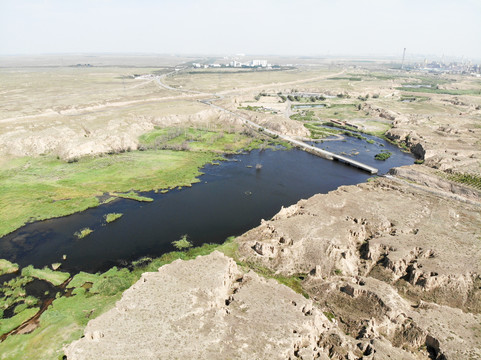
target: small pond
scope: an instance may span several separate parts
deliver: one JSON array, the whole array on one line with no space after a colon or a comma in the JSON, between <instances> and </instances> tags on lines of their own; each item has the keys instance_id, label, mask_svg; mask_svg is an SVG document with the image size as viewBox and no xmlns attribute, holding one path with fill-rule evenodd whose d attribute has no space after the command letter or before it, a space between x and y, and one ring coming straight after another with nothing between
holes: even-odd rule
<instances>
[{"instance_id":1,"label":"small pond","mask_svg":"<svg viewBox=\"0 0 481 360\"><path fill-rule=\"evenodd\" d=\"M295 109L301 109L318 108L323 108L327 106L324 104L307 104L305 105L293 105L292 108Z\"/></svg>"}]
</instances>

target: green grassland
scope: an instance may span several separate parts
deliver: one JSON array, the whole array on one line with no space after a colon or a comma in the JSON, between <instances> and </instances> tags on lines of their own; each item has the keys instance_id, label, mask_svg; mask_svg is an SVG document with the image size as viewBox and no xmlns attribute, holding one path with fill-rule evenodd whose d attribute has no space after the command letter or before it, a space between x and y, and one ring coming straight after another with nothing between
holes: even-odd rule
<instances>
[{"instance_id":1,"label":"green grassland","mask_svg":"<svg viewBox=\"0 0 481 360\"><path fill-rule=\"evenodd\" d=\"M28 320L38 312L39 308L28 308L10 318L0 320L0 334L4 334L14 329L24 322ZM5 354L1 354L3 360Z\"/></svg>"},{"instance_id":2,"label":"green grassland","mask_svg":"<svg viewBox=\"0 0 481 360\"><path fill-rule=\"evenodd\" d=\"M17 264L9 262L9 261L2 259L0 259L0 276L5 274L9 274L10 273L15 272L19 269Z\"/></svg>"},{"instance_id":3,"label":"green grassland","mask_svg":"<svg viewBox=\"0 0 481 360\"><path fill-rule=\"evenodd\" d=\"M477 89L443 89L435 87L427 88L412 88L400 87L396 87L397 90L402 90L407 92L426 93L438 94L455 95L481 95L481 90Z\"/></svg>"},{"instance_id":4,"label":"green grassland","mask_svg":"<svg viewBox=\"0 0 481 360\"><path fill-rule=\"evenodd\" d=\"M168 128L156 129L140 137L141 147L148 149L162 149L185 150L197 152L230 153L236 152L242 149L249 150L256 147L260 144L259 140L255 140L241 134L219 131L206 130L189 127L187 128Z\"/></svg>"},{"instance_id":5,"label":"green grassland","mask_svg":"<svg viewBox=\"0 0 481 360\"><path fill-rule=\"evenodd\" d=\"M466 185L470 186L479 190L481 190L481 176L473 175L475 174L451 173L440 173L442 172L438 173L443 177L445 177L450 180L456 182Z\"/></svg>"},{"instance_id":6,"label":"green grassland","mask_svg":"<svg viewBox=\"0 0 481 360\"><path fill-rule=\"evenodd\" d=\"M115 221L124 215L121 213L111 213L104 215L104 216L106 223L110 223Z\"/></svg>"},{"instance_id":7,"label":"green grassland","mask_svg":"<svg viewBox=\"0 0 481 360\"><path fill-rule=\"evenodd\" d=\"M151 201L151 199L140 195L135 192L174 188L180 186L188 186L197 181L201 167L219 158L219 154L239 151L243 149L250 149L260 146L262 141L239 134L187 128L183 129L158 129L142 136L140 140L146 151L128 152L100 157L85 157L76 162L68 163L50 156L14 158L1 166L0 173L0 203L4 206L0 207L0 237L29 222L63 216L100 205L99 196L109 192L112 196L135 199L141 201Z\"/></svg>"},{"instance_id":8,"label":"green grassland","mask_svg":"<svg viewBox=\"0 0 481 360\"><path fill-rule=\"evenodd\" d=\"M140 195L134 191L130 191L126 193L119 193L111 192L110 195L120 198L129 199L141 202L152 202L153 200L152 198L145 196Z\"/></svg>"},{"instance_id":9,"label":"green grassland","mask_svg":"<svg viewBox=\"0 0 481 360\"><path fill-rule=\"evenodd\" d=\"M67 280L70 276L70 274L65 272L55 271L47 268L39 269L35 269L31 264L30 266L24 267L21 272L22 276L27 277L31 277L47 281L54 285L54 286L58 286Z\"/></svg>"},{"instance_id":10,"label":"green grassland","mask_svg":"<svg viewBox=\"0 0 481 360\"><path fill-rule=\"evenodd\" d=\"M81 230L75 232L74 235L75 237L76 235L77 239L82 239L89 235L93 232L93 230L87 227L86 228L82 228Z\"/></svg>"},{"instance_id":11,"label":"green grassland","mask_svg":"<svg viewBox=\"0 0 481 360\"><path fill-rule=\"evenodd\" d=\"M3 205L0 209L0 237L29 222L67 215L100 205L98 196L110 192L146 191L157 189L188 185L196 181L196 177L200 175L199 168L215 159L216 155L209 153L192 153L165 150L167 151L154 151L134 152L95 158L83 158L74 163L67 163L52 157L24 158L14 159L0 169L0 201Z\"/></svg>"},{"instance_id":12,"label":"green grassland","mask_svg":"<svg viewBox=\"0 0 481 360\"><path fill-rule=\"evenodd\" d=\"M357 110L358 103L334 103L325 108L317 109L316 110L321 118L325 119L330 118L342 120L347 120L355 118L364 118L368 116L365 113L365 112Z\"/></svg>"},{"instance_id":13,"label":"green grassland","mask_svg":"<svg viewBox=\"0 0 481 360\"><path fill-rule=\"evenodd\" d=\"M305 123L304 126L310 131L310 135L312 139L320 139L341 133L341 131L332 128L328 128L324 126L320 123Z\"/></svg>"},{"instance_id":14,"label":"green grassland","mask_svg":"<svg viewBox=\"0 0 481 360\"><path fill-rule=\"evenodd\" d=\"M323 120L330 119L347 120L352 119L365 118L370 117L363 111L358 109L358 102L352 103L354 102L345 103L347 102L339 102L339 103L331 101L326 107L320 108L314 108L309 110L305 110L291 116L291 119L304 121Z\"/></svg>"},{"instance_id":15,"label":"green grassland","mask_svg":"<svg viewBox=\"0 0 481 360\"><path fill-rule=\"evenodd\" d=\"M28 297L25 289L25 285L32 281L33 277L22 275L13 278L8 281L6 281L2 284L0 284L0 290L1 294L0 301L0 319L3 319L4 311L11 307L23 304L27 304L27 306L35 306L38 300L32 297ZM14 312L19 314L19 311Z\"/></svg>"}]
</instances>

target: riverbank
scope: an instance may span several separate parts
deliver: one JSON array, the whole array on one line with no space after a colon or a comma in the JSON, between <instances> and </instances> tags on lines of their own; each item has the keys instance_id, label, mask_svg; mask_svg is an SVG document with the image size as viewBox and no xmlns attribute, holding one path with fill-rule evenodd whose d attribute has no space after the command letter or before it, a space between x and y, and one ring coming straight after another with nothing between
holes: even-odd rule
<instances>
[{"instance_id":1,"label":"riverbank","mask_svg":"<svg viewBox=\"0 0 481 360\"><path fill-rule=\"evenodd\" d=\"M253 331L246 328L243 319L270 313L270 319L289 316L295 317L297 304L301 304L304 322L285 321L278 328L289 332L271 334L265 326L256 324L254 334L275 344L278 358L299 357L402 359L480 358L481 293L479 286L481 255L479 244L481 239L480 196L478 188L480 154L478 144L480 132L477 122L478 111L471 105L480 99L471 98L462 100L464 116L453 116L455 109L447 105L442 116L422 116L423 112L442 109L444 98L413 105L399 101L396 106L422 112L405 115L370 104L363 104L364 111L389 117L394 126L386 135L414 152L425 165L414 165L393 170L387 177L374 179L361 185L344 187L323 195L317 195L281 210L277 215L237 239L240 259L254 268L289 276L298 276L301 291L310 298L307 303L281 295L266 284L259 284L253 276L233 276L238 273L229 266L222 273L205 266L199 278L220 277L225 280L206 302L195 301L197 317L185 323L176 322L176 329L161 334L167 338L176 338L176 344L187 341L191 342L191 337L183 336L192 326L201 328L213 307L215 314L215 326L232 333L235 346L222 348L225 354L210 354L205 358L218 358L240 349L261 358L272 358L269 345L243 342ZM75 359L82 349L95 356L114 347L119 340L127 351L134 351L136 344L115 331L126 325L108 321L122 309L144 304L136 295L142 293L142 283L138 282L126 295L119 307L90 323L83 339L71 345L66 352ZM199 274L198 264L203 262L181 263L175 269L177 273ZM212 338L203 333L195 340L195 346L209 345ZM173 297L168 305L191 299L190 292ZM134 310L121 318L129 324L137 324ZM156 298L168 296L170 288L159 287ZM167 271L146 275L146 279L162 278ZM139 328L137 332L149 338L152 328ZM274 299L262 301L262 291L275 295ZM449 176L465 171L470 177ZM242 292L250 286L261 292ZM377 104L394 102L381 98ZM223 331L218 331L216 339L222 339ZM151 346L159 355L164 350ZM284 308L285 303L292 304L291 308ZM158 321L169 323L169 318ZM149 314L157 316L153 309Z\"/></svg>"},{"instance_id":2,"label":"riverbank","mask_svg":"<svg viewBox=\"0 0 481 360\"><path fill-rule=\"evenodd\" d=\"M133 192L162 191L181 186L189 186L198 181L201 167L220 159L222 155L265 146L263 141L246 135L188 128L155 130L143 136L140 141L146 151L133 151L94 157L85 157L69 162L50 156L13 158L3 161L0 171L0 201L2 205L0 212L0 238L29 222L38 221L68 215L98 206L117 197L136 197ZM168 134L170 139L163 140ZM169 135L169 131L178 133Z\"/></svg>"},{"instance_id":3,"label":"riverbank","mask_svg":"<svg viewBox=\"0 0 481 360\"><path fill-rule=\"evenodd\" d=\"M45 331L59 331L64 325L72 334L72 341L88 320L97 316L118 300L121 293L135 282L142 271L156 271L157 260L153 261L153 266L146 267L145 263L151 263L150 259L140 258L128 269L113 268L99 274L90 274L83 272L70 278L62 269L70 269L71 261L78 257L78 263L88 267L90 262L97 257L104 257L104 261L119 249L124 247L124 241L117 233L105 232L111 240L90 238L104 231L108 231L112 225L106 225L94 230L93 234L79 240L72 240L73 230L62 236L64 242L77 246L72 251L65 251L52 233L48 237L48 244L53 243L56 251L50 261L43 263L49 265L59 261L60 270L37 269L27 272L36 276L23 277L23 268L18 272L21 276L5 285L5 294L18 293L17 297L7 296L4 306L8 316L0 321L6 338L5 345L7 353L16 354L18 336L28 343L49 336L56 338L49 349L45 348L45 354L55 348L59 350L66 343ZM246 208L231 196L241 188L240 197L246 201L254 199L265 204L277 200L279 192L290 194L288 205L305 196L296 192L291 194L286 188L309 190L308 196L321 191L321 184L331 190L339 187L339 181L350 181L349 183L363 181L369 176L353 168L317 158L298 150L288 152L280 151L253 151L248 155L233 156L230 161L218 166L209 166L215 172L197 187L167 194L146 194L154 197L161 196L164 204L171 213L175 208L166 197L178 194L185 194L183 200L175 200L189 207L185 196L192 197L205 213L205 204L210 203L210 218L214 214L219 202L228 203L235 207ZM62 283L66 282L65 288L54 292L47 296L34 299L27 295L29 306L25 308L26 285L34 279L50 282L50 278L55 275L62 278ZM292 276L275 275L269 270L252 262L243 262L242 266L246 271L250 269L268 278L273 277L305 296L301 283L306 274L296 274ZM224 249L229 247L225 244L220 247L216 245L207 245L191 250L186 254L178 253L165 255L160 259L180 258L189 259L206 253L212 249ZM135 243L129 235L126 241L132 245L121 257L135 254L135 249L144 246L145 237L138 228ZM219 222L226 225L240 220L236 219L224 219L221 213L214 216L216 224L210 224L208 219L202 219L201 215L190 216L199 221L206 222L208 228L217 229ZM210 185L217 194L226 194L218 199L214 196L208 196L205 200L193 191ZM225 192L220 177L221 166L238 170L227 175L225 181L234 186ZM173 224L164 225L159 232L154 229L156 243L161 242L169 233ZM41 246L36 246L32 256L36 258L47 256ZM61 312L56 315L61 318L57 327L50 320L51 310ZM197 235L189 230L191 225L186 218L179 230L187 232L191 235ZM271 217L255 215L253 225L243 229L240 233L258 224L259 219ZM15 264L7 264L4 268L14 272L20 267ZM158 212L151 215L156 223L160 222L157 218L165 216ZM86 251L82 246L92 249L87 259L83 258ZM254 197L244 193L244 189L249 189L254 192ZM257 170L252 165L263 163L262 170ZM237 258L235 251L230 249L229 257ZM165 135L166 130L160 130L154 136ZM104 222L104 216L95 216L99 222ZM45 305L48 300L52 303L53 310ZM64 314L70 307L74 308L68 316ZM263 208L263 205L253 203L256 209ZM30 351L27 345L18 351ZM236 213L232 210L220 210L225 213ZM135 220L131 227L138 227L139 223ZM274 214L282 203L274 206ZM350 148L353 143L341 143ZM308 175L300 179L298 173ZM49 275L38 278L38 273ZM116 204L112 202L104 206L109 207ZM35 329L31 336L24 335ZM163 230L162 239L157 235ZM35 233L45 234L41 231L31 231ZM248 183L240 182L245 177ZM44 330L44 325L49 328L54 330ZM42 234L39 243L46 236ZM95 285L102 279L102 285ZM405 160L413 162L409 156ZM305 173L305 169L310 169L310 173ZM52 252L48 245L46 251ZM70 322L78 325L66 325ZM67 254L62 261L62 254ZM280 171L284 166L286 171ZM132 214L127 212L127 218ZM87 246L91 241L92 247ZM60 283L55 281L56 287ZM95 299L89 298L93 294ZM156 150L147 150L141 153Z\"/></svg>"},{"instance_id":4,"label":"riverbank","mask_svg":"<svg viewBox=\"0 0 481 360\"><path fill-rule=\"evenodd\" d=\"M62 347L70 342L79 338L89 320L98 316L113 307L120 298L123 292L137 281L142 273L156 271L161 267L178 259L187 260L192 259L200 255L207 255L215 250L220 251L231 257L235 257L237 245L229 238L223 245L208 244L182 252L178 251L165 254L155 259L145 258L133 263L127 268L119 268L115 267L103 273L92 274L81 272L70 278L68 274L60 272L44 271L44 273L63 275L67 276L65 287L55 282L56 288L48 295L44 295L41 299L30 296L28 308L8 319L0 321L0 336L3 340L0 344L1 359L27 358L44 359L62 358L63 352ZM38 276L39 270L35 269L35 274L31 274L21 270L15 269L15 264L1 264L2 268L15 270L11 274L14 278L0 288L1 293L9 291L19 294L15 304L0 304L5 309L5 305L21 307L24 303L24 296L27 286L34 278L43 280L51 283L51 277ZM51 305L40 310L40 305L48 301Z\"/></svg>"}]
</instances>

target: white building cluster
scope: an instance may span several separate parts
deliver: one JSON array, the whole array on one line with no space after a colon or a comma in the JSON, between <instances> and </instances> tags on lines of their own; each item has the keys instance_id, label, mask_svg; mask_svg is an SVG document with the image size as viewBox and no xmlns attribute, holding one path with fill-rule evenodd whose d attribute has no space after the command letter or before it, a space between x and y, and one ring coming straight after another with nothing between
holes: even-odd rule
<instances>
[{"instance_id":1,"label":"white building cluster","mask_svg":"<svg viewBox=\"0 0 481 360\"><path fill-rule=\"evenodd\" d=\"M252 67L260 66L263 67L267 67L268 65L267 60L252 60L250 64L251 64Z\"/></svg>"},{"instance_id":2,"label":"white building cluster","mask_svg":"<svg viewBox=\"0 0 481 360\"><path fill-rule=\"evenodd\" d=\"M245 68L254 68L258 67L267 68L272 68L272 65L267 62L267 60L261 59L260 60L256 59L257 60L253 60L246 62L240 62L236 60L233 60L229 62L222 64L215 63L209 64L194 63L191 65L195 68L217 68L222 67Z\"/></svg>"}]
</instances>

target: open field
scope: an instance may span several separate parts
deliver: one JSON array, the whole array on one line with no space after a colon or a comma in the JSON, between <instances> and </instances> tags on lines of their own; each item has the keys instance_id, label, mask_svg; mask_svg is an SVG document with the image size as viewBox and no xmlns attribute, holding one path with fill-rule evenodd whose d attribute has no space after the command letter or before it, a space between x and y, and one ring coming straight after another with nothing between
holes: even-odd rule
<instances>
[{"instance_id":1,"label":"open field","mask_svg":"<svg viewBox=\"0 0 481 360\"><path fill-rule=\"evenodd\" d=\"M209 92L221 92L242 91L248 89L260 87L259 92L262 88L271 89L280 86L284 83L295 82L302 82L314 78L327 76L338 73L342 70L338 68L325 68L305 69L301 70L297 69L292 70L272 71L256 71L238 72L224 71L224 73L215 70L211 71L195 71L166 78L166 83L171 86L179 88L193 90Z\"/></svg>"},{"instance_id":2,"label":"open field","mask_svg":"<svg viewBox=\"0 0 481 360\"><path fill-rule=\"evenodd\" d=\"M190 122L211 121L212 113L199 114L205 107L194 101L185 101L185 96L174 95L156 85L153 79L134 79L133 74L151 74L164 71L156 68L74 68L54 68L0 68L0 150L0 154L18 156L25 155L54 154L66 159L80 156L100 154L117 149L136 148L138 136L152 129L157 125L171 125L185 121Z\"/></svg>"},{"instance_id":3,"label":"open field","mask_svg":"<svg viewBox=\"0 0 481 360\"><path fill-rule=\"evenodd\" d=\"M68 112L85 107L115 102L167 96L166 91L157 87L152 80L133 79L134 74L149 74L159 69L113 68L77 68L39 68L17 69L0 69L0 77L2 82L0 106L0 121L12 117L18 117L38 114L48 110L57 113Z\"/></svg>"}]
</instances>

